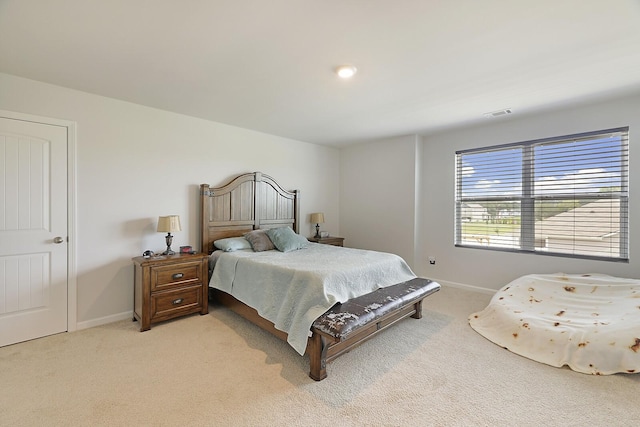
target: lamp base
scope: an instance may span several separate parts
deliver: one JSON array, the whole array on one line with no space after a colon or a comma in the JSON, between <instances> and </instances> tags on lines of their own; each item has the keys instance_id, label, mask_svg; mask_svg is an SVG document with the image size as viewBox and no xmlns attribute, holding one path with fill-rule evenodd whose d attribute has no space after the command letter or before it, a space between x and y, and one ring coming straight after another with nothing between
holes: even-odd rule
<instances>
[{"instance_id":1,"label":"lamp base","mask_svg":"<svg viewBox=\"0 0 640 427\"><path fill-rule=\"evenodd\" d=\"M316 224L316 233L314 237L315 238L320 239L318 238L322 238L321 237L319 230L320 228L319 224Z\"/></svg>"},{"instance_id":2,"label":"lamp base","mask_svg":"<svg viewBox=\"0 0 640 427\"><path fill-rule=\"evenodd\" d=\"M175 255L175 252L171 249L172 239L173 237L169 232L165 238L167 247L167 249L161 254L164 255Z\"/></svg>"}]
</instances>

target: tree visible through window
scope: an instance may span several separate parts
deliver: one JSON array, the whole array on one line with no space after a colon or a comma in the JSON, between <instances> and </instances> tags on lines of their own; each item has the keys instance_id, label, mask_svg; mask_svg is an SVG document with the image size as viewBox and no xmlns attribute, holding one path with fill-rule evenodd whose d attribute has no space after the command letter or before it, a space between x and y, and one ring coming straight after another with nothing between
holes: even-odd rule
<instances>
[{"instance_id":1,"label":"tree visible through window","mask_svg":"<svg viewBox=\"0 0 640 427\"><path fill-rule=\"evenodd\" d=\"M628 261L628 179L628 127L456 152L456 220L455 245L494 249L523 251L579 257Z\"/></svg>"}]
</instances>

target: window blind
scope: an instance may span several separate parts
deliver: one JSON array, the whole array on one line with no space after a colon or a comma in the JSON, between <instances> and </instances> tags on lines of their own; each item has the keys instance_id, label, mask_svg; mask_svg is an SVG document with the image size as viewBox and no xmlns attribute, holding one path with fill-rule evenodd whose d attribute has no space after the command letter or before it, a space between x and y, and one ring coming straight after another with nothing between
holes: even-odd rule
<instances>
[{"instance_id":1,"label":"window blind","mask_svg":"<svg viewBox=\"0 0 640 427\"><path fill-rule=\"evenodd\" d=\"M521 251L583 258L628 261L629 175L628 153L629 149L628 127L460 151L456 151L455 225L455 245L501 250Z\"/></svg>"}]
</instances>

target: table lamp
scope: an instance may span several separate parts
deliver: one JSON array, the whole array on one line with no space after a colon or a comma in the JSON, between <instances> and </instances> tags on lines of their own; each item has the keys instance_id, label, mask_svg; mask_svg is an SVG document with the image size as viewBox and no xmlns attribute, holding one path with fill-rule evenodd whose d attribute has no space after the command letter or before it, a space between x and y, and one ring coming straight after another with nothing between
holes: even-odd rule
<instances>
[{"instance_id":1,"label":"table lamp","mask_svg":"<svg viewBox=\"0 0 640 427\"><path fill-rule=\"evenodd\" d=\"M172 241L173 237L171 234L173 232L181 231L180 219L178 215L172 215L168 216L160 216L158 220L158 224L157 229L158 232L167 232L166 240L167 250L161 254L165 255L174 255L175 253L171 248Z\"/></svg>"},{"instance_id":2,"label":"table lamp","mask_svg":"<svg viewBox=\"0 0 640 427\"><path fill-rule=\"evenodd\" d=\"M311 216L311 223L316 223L316 233L314 237L315 238L321 238L319 230L320 228L319 224L324 222L324 217L323 213L312 213Z\"/></svg>"}]
</instances>

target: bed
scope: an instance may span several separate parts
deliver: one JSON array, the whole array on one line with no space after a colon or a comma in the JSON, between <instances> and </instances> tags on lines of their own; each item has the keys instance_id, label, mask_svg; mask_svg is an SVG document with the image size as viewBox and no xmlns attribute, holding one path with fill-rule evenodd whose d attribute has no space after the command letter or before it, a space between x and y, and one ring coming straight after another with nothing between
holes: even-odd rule
<instances>
[{"instance_id":1,"label":"bed","mask_svg":"<svg viewBox=\"0 0 640 427\"><path fill-rule=\"evenodd\" d=\"M469 323L472 328L489 340L519 355L556 367L568 366L574 371L596 375L606 375L618 373L636 373L640 371L640 281L600 274L558 274L531 274L516 279L497 292L484 310L469 316Z\"/></svg>"},{"instance_id":2,"label":"bed","mask_svg":"<svg viewBox=\"0 0 640 427\"><path fill-rule=\"evenodd\" d=\"M271 233L289 228L291 233L298 233L300 228L300 204L299 191L286 191L270 176L257 172L240 175L219 188L201 184L202 252L215 254L216 266L211 275L210 294L212 299L287 342L299 353L308 355L310 362L310 376L317 381L326 377L326 363L351 349L402 319L408 317L421 318L421 300L440 289L440 285L427 279L417 278L402 259L394 255L318 244L306 241L305 249L290 252L241 250L221 253L214 247L214 242L254 234L258 230L266 230ZM288 288L264 290L266 276L291 276L292 281ZM361 280L350 282L349 290L342 292L332 281L337 277L345 276L349 269L357 271ZM274 296L289 305L274 314L269 312L269 302L259 303ZM271 268L285 258L285 265L276 265L278 273L247 270L246 266L249 262L253 268L263 268L259 263L268 264ZM332 270L325 274L326 266L339 263L336 257L346 261L345 272ZM303 322L280 319L278 313L289 310ZM323 291L316 288L316 280L322 281L325 299L308 301L310 293L320 297ZM287 302L292 290L304 289L304 293ZM369 265L381 264L383 273L375 272ZM245 282L252 288L248 291L240 286ZM293 310L303 310L301 314L295 314ZM262 282L256 287L253 282Z\"/></svg>"}]
</instances>

